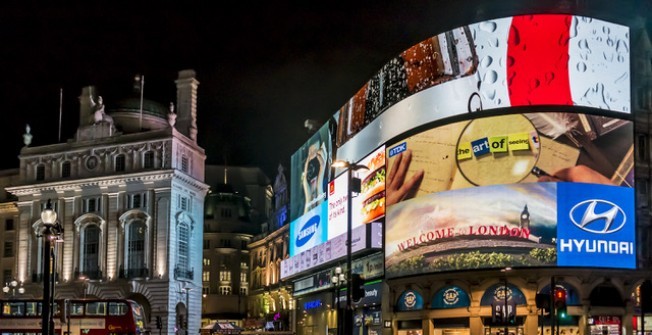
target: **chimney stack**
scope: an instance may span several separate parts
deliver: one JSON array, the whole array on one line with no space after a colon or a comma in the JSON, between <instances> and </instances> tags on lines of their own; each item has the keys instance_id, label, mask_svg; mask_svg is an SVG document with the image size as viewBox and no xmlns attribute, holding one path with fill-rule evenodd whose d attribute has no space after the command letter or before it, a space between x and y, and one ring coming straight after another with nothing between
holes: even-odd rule
<instances>
[{"instance_id":1,"label":"chimney stack","mask_svg":"<svg viewBox=\"0 0 652 335\"><path fill-rule=\"evenodd\" d=\"M197 88L199 83L195 78L195 71L193 70L189 69L180 71L178 78L175 82L177 86L177 106L176 111L177 117L175 127L179 132L185 135L195 142L197 142L197 125L196 121L197 103Z\"/></svg>"}]
</instances>

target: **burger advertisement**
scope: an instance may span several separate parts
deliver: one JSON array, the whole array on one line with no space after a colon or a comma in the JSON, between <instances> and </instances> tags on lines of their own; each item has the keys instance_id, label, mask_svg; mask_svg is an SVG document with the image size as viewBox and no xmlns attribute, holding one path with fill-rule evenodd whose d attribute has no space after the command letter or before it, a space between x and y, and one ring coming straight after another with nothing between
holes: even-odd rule
<instances>
[{"instance_id":1,"label":"burger advertisement","mask_svg":"<svg viewBox=\"0 0 652 335\"><path fill-rule=\"evenodd\" d=\"M360 211L361 218L361 223L365 224L373 222L385 216L385 185L386 173L385 152L384 147L377 150L360 163L366 165L368 169L357 170L361 173L361 190L360 197L362 201Z\"/></svg>"},{"instance_id":2,"label":"burger advertisement","mask_svg":"<svg viewBox=\"0 0 652 335\"><path fill-rule=\"evenodd\" d=\"M353 198L351 204L352 210L352 228L378 221L385 216L385 180L386 176L385 165L385 147L383 146L366 157L357 164L365 167L352 172L352 176L360 180L360 194L352 193ZM347 172L341 174L329 183L328 192L328 239L330 240L342 234L345 234L347 229L347 208L348 204L347 199L348 193Z\"/></svg>"}]
</instances>

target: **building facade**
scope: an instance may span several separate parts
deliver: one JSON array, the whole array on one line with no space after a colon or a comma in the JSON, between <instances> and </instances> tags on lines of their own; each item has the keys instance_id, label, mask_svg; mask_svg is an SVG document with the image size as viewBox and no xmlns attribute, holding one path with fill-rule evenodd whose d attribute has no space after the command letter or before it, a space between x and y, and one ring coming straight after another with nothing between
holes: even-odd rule
<instances>
[{"instance_id":1,"label":"building facade","mask_svg":"<svg viewBox=\"0 0 652 335\"><path fill-rule=\"evenodd\" d=\"M182 70L176 81L177 94L176 103L168 108L158 103L139 97L140 89L135 91L134 97L105 105L95 86L84 87L79 97L80 107L79 125L75 137L67 142L34 147L29 146L31 134L27 131L25 145L19 155L20 165L17 181L5 189L16 197L17 216L13 233L15 253L12 277L25 286L25 294L34 297L42 296L43 262L40 213L50 201L64 231L54 245L55 299L87 297L110 298L120 297L132 299L144 305L149 330L156 329L156 316L162 319L162 332L169 334L181 331L197 333L200 325L202 284L201 278L202 260L201 244L203 237L204 199L209 187L204 183L204 151L197 143L197 82L194 70Z\"/></svg>"},{"instance_id":2,"label":"building facade","mask_svg":"<svg viewBox=\"0 0 652 335\"><path fill-rule=\"evenodd\" d=\"M250 292L248 299L248 316L245 328L254 331L275 331L279 334L288 333L293 333L295 324L295 304L290 283L280 280L281 260L288 258L288 210L289 200L288 187L283 167L279 165L277 175L270 193L273 199L272 208L270 212L268 224L259 235L255 236L249 244L251 277Z\"/></svg>"},{"instance_id":3,"label":"building facade","mask_svg":"<svg viewBox=\"0 0 652 335\"><path fill-rule=\"evenodd\" d=\"M652 57L647 14L593 2L564 6L554 1L533 5L511 2L504 8L472 0L463 5L477 16L441 11L444 23L432 35L390 59L292 157L289 256L281 262L281 279L292 282L297 309L297 334L331 333L419 335L468 334L641 334L649 332L651 292L645 290L652 276L650 238L650 130ZM348 300L362 286L365 296L353 302ZM364 299L380 294L381 306ZM347 287L360 274L363 284ZM327 168L339 160L343 169ZM372 240L380 234L381 248ZM382 249L379 262L373 249Z\"/></svg>"},{"instance_id":4,"label":"building facade","mask_svg":"<svg viewBox=\"0 0 652 335\"><path fill-rule=\"evenodd\" d=\"M214 322L230 322L242 328L247 315L248 301L247 297L250 293L251 278L250 251L248 247L254 236L260 235L262 229L266 224L272 198L268 196L270 186L269 180L259 168L247 167L233 167L210 165L206 166L206 181L211 189L205 200L204 223L202 280L203 292L202 325Z\"/></svg>"}]
</instances>

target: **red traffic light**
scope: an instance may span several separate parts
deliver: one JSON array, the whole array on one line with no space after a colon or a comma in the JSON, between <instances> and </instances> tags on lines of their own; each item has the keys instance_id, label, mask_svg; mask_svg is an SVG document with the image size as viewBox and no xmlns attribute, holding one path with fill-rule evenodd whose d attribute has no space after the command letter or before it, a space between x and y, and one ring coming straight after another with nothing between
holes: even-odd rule
<instances>
[{"instance_id":1,"label":"red traffic light","mask_svg":"<svg viewBox=\"0 0 652 335\"><path fill-rule=\"evenodd\" d=\"M566 298L566 291L562 288L556 288L554 293L554 297L555 301L561 301L565 302Z\"/></svg>"}]
</instances>

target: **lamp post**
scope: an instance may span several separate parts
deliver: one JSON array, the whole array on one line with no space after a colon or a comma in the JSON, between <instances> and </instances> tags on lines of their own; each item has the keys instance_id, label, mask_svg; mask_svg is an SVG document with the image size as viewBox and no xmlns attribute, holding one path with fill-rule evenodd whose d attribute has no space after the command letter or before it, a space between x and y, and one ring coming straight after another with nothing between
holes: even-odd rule
<instances>
[{"instance_id":1,"label":"lamp post","mask_svg":"<svg viewBox=\"0 0 652 335\"><path fill-rule=\"evenodd\" d=\"M511 267L507 267L503 269L500 270L505 274L505 277L503 277L503 289L504 297L503 295L504 301L503 313L504 331L504 335L509 335L508 331L509 331L508 325L509 321L508 297L508 292L509 294L508 288L507 271L511 271ZM516 313L516 311L513 312Z\"/></svg>"},{"instance_id":2,"label":"lamp post","mask_svg":"<svg viewBox=\"0 0 652 335\"><path fill-rule=\"evenodd\" d=\"M191 287L187 286L186 286L182 288L185 294L186 302L186 313L185 328L186 334L190 334L189 329L190 305L189 307L189 293L192 289Z\"/></svg>"},{"instance_id":3,"label":"lamp post","mask_svg":"<svg viewBox=\"0 0 652 335\"><path fill-rule=\"evenodd\" d=\"M339 288L345 285L347 281L343 272L342 274L342 268L338 266L334 269L334 273L331 278L331 282L334 288L333 299L334 297L334 305L336 313L337 331L338 334L343 334L342 331L340 313L340 301Z\"/></svg>"},{"instance_id":4,"label":"lamp post","mask_svg":"<svg viewBox=\"0 0 652 335\"><path fill-rule=\"evenodd\" d=\"M358 193L360 192L360 179L356 178L353 178L353 171L356 171L360 169L368 169L368 167L364 165L354 164L347 161L337 160L331 165L334 167L340 167L347 168L347 243L347 255L346 262L347 266L346 273L347 296L343 327L344 331L342 334L353 334L353 321L352 298L352 214L352 194L354 190Z\"/></svg>"},{"instance_id":5,"label":"lamp post","mask_svg":"<svg viewBox=\"0 0 652 335\"><path fill-rule=\"evenodd\" d=\"M7 295L10 291L13 298L15 295L17 290L20 295L24 294L25 290L21 282L19 287L19 283L14 279L10 282L4 284L6 285L2 288L2 291Z\"/></svg>"},{"instance_id":6,"label":"lamp post","mask_svg":"<svg viewBox=\"0 0 652 335\"><path fill-rule=\"evenodd\" d=\"M42 335L52 335L54 328L54 321L52 315L52 308L51 304L53 296L53 287L50 285L55 281L51 277L52 245L52 240L57 238L62 232L61 226L57 223L57 213L52 208L51 201L48 200L46 207L41 213L41 217L43 228L41 235L43 239L43 255L42 259L43 263L43 284L42 315Z\"/></svg>"}]
</instances>

